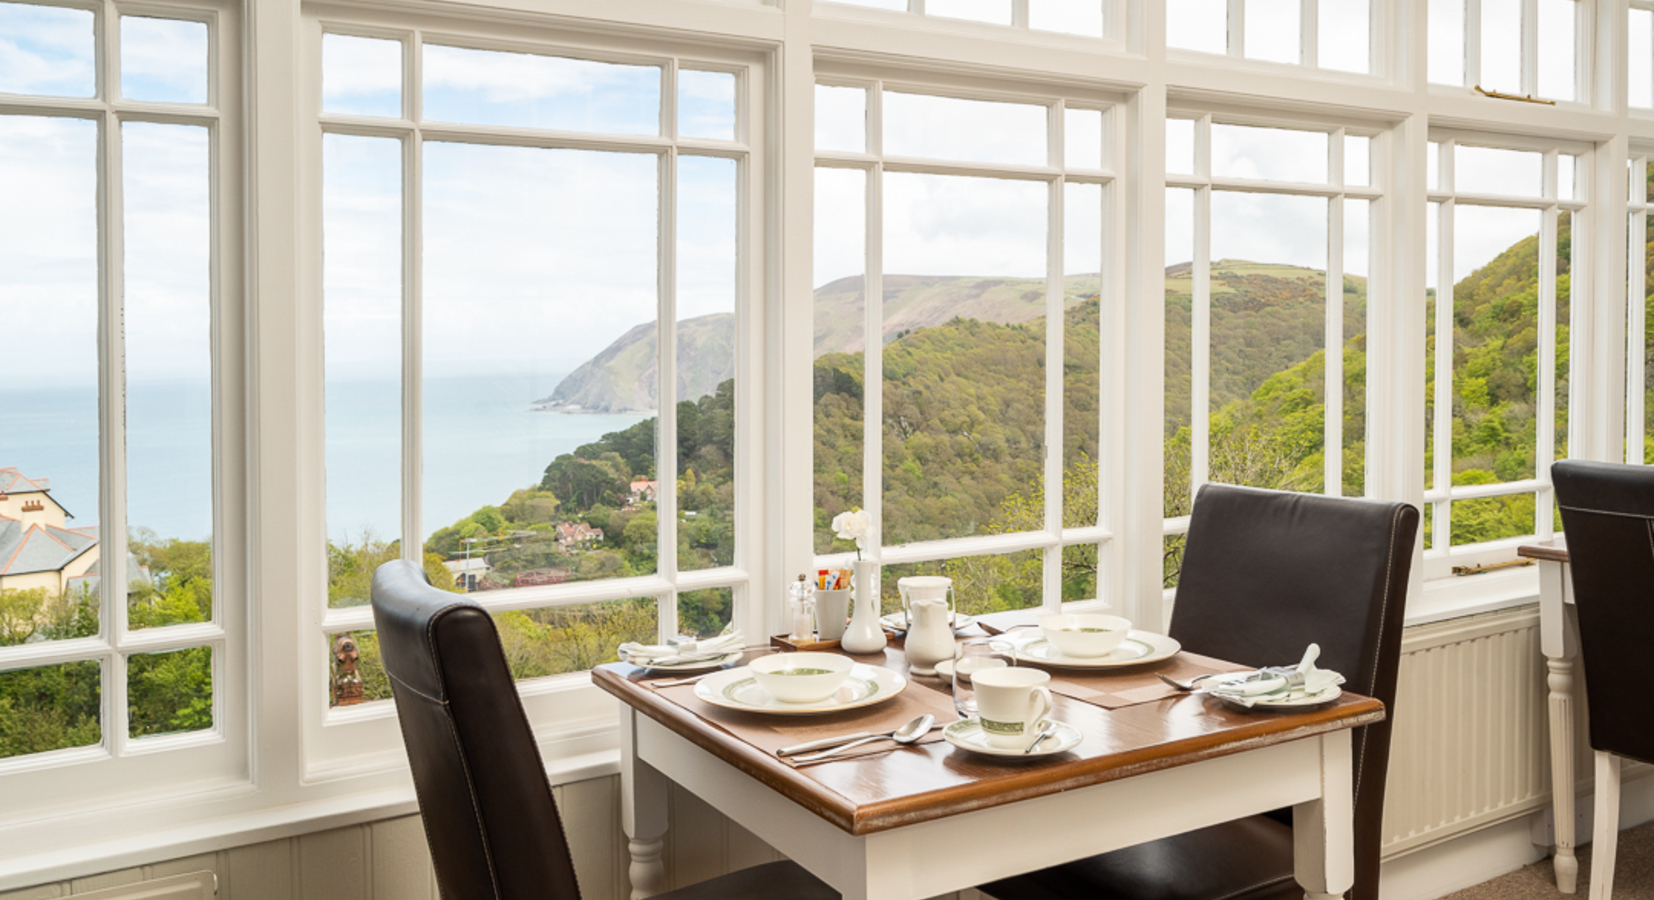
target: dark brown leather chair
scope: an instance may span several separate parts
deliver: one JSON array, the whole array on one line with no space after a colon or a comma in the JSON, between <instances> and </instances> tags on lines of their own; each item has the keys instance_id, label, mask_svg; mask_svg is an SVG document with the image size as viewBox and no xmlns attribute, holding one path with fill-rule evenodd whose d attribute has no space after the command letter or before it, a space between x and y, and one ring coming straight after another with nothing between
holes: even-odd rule
<instances>
[{"instance_id":1,"label":"dark brown leather chair","mask_svg":"<svg viewBox=\"0 0 1654 900\"><path fill-rule=\"evenodd\" d=\"M1609 898L1614 874L1619 813L1619 756L1654 764L1654 728L1649 725L1649 704L1642 693L1649 643L1654 640L1654 470L1650 467L1564 460L1553 465L1552 478L1567 540L1579 636L1579 651L1586 679L1590 743L1595 753L1596 783L1591 898Z\"/></svg>"},{"instance_id":2,"label":"dark brown leather chair","mask_svg":"<svg viewBox=\"0 0 1654 900\"><path fill-rule=\"evenodd\" d=\"M1344 674L1347 690L1381 699L1389 709L1395 698L1405 600L1420 513L1411 505L1207 484L1196 497L1170 632L1186 649L1213 657L1255 666L1293 664L1312 641L1323 648L1318 665ZM982 886L978 889L1000 900L1301 900L1305 892L1295 883L1290 809L1203 829ZM1377 900L1383 800L1392 728L1388 719L1358 730L1353 737L1356 877L1350 900Z\"/></svg>"},{"instance_id":3,"label":"dark brown leather chair","mask_svg":"<svg viewBox=\"0 0 1654 900\"><path fill-rule=\"evenodd\" d=\"M384 666L389 675L441 895L448 900L577 900L581 897L563 827L540 756L503 653L493 620L478 604L430 586L419 566L399 559L379 567L373 579L371 598ZM718 900L723 897L777 900L837 900L840 895L792 862L760 865L659 896L663 900Z\"/></svg>"}]
</instances>

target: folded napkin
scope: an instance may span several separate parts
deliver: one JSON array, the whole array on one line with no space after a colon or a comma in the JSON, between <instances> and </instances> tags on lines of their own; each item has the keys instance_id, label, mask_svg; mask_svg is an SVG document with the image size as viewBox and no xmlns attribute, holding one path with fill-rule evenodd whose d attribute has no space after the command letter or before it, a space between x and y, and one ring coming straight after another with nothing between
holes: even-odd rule
<instances>
[{"instance_id":1,"label":"folded napkin","mask_svg":"<svg viewBox=\"0 0 1654 900\"><path fill-rule=\"evenodd\" d=\"M618 649L619 656L632 664L642 666L666 666L691 663L713 659L741 650L744 646L744 638L740 630L695 642L687 642L676 645L648 645L635 642L623 643Z\"/></svg>"},{"instance_id":2,"label":"folded napkin","mask_svg":"<svg viewBox=\"0 0 1654 900\"><path fill-rule=\"evenodd\" d=\"M1297 667L1265 667L1242 679L1221 681L1203 688L1203 692L1249 708L1260 702L1277 702L1311 696L1345 682L1344 676L1334 671L1317 668L1315 663L1320 651L1318 644L1311 643Z\"/></svg>"}]
</instances>

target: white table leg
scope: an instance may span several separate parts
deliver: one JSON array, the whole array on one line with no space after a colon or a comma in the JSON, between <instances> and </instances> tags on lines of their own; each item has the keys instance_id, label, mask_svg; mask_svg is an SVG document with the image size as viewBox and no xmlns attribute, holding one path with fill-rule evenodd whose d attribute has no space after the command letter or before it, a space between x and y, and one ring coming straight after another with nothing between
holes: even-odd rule
<instances>
[{"instance_id":1,"label":"white table leg","mask_svg":"<svg viewBox=\"0 0 1654 900\"><path fill-rule=\"evenodd\" d=\"M1354 883L1354 840L1353 778L1350 731L1346 729L1320 736L1322 797L1294 806L1295 878L1306 891L1306 900L1331 900L1343 897Z\"/></svg>"},{"instance_id":2,"label":"white table leg","mask_svg":"<svg viewBox=\"0 0 1654 900\"><path fill-rule=\"evenodd\" d=\"M629 841L631 900L640 900L667 890L666 872L663 861L664 836L668 825L668 781L660 772L638 758L636 750L636 717L640 714L624 706L621 712L621 797L622 828Z\"/></svg>"},{"instance_id":3,"label":"white table leg","mask_svg":"<svg viewBox=\"0 0 1654 900\"><path fill-rule=\"evenodd\" d=\"M1576 892L1579 865L1575 852L1575 748L1574 673L1577 641L1571 609L1566 602L1570 588L1568 566L1555 562L1541 562L1540 569L1541 642L1548 664L1548 712L1552 769L1554 847L1553 862L1558 890L1566 895Z\"/></svg>"},{"instance_id":4,"label":"white table leg","mask_svg":"<svg viewBox=\"0 0 1654 900\"><path fill-rule=\"evenodd\" d=\"M1589 893L1590 900L1610 900L1616 862L1621 780L1620 758L1609 752L1598 750L1595 754L1595 795L1593 843L1593 865Z\"/></svg>"}]
</instances>

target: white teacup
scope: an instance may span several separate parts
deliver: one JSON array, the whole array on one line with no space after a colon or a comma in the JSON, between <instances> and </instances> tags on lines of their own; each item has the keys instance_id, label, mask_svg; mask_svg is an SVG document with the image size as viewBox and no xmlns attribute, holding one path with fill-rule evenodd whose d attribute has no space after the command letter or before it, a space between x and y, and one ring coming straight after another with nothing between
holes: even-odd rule
<instances>
[{"instance_id":1,"label":"white teacup","mask_svg":"<svg viewBox=\"0 0 1654 900\"><path fill-rule=\"evenodd\" d=\"M972 675L979 721L989 744L1002 749L1023 749L1029 745L1053 707L1052 694L1046 686L1051 676L1043 670L1024 667L981 668Z\"/></svg>"}]
</instances>

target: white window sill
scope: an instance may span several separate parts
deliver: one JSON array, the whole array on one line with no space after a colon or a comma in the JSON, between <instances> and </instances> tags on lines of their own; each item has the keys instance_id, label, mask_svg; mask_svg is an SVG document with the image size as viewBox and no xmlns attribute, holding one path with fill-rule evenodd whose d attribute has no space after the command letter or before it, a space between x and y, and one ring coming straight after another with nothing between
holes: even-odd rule
<instances>
[{"instance_id":1,"label":"white window sill","mask_svg":"<svg viewBox=\"0 0 1654 900\"><path fill-rule=\"evenodd\" d=\"M1425 581L1419 594L1411 599L1405 621L1405 626L1414 626L1501 610L1537 602L1539 590L1539 565L1535 565L1466 576L1451 576Z\"/></svg>"}]
</instances>

